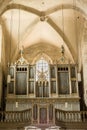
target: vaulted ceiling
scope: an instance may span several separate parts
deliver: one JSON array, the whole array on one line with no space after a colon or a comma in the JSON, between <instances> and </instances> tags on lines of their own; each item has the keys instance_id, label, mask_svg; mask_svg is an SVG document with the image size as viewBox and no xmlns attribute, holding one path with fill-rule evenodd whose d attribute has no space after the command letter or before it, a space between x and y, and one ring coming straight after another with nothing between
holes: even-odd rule
<instances>
[{"instance_id":1,"label":"vaulted ceiling","mask_svg":"<svg viewBox=\"0 0 87 130\"><path fill-rule=\"evenodd\" d=\"M12 59L11 62L16 60L18 55L19 49L22 46L24 46L24 51L26 56L28 60L32 60L35 56L41 53L45 53L53 59L56 57L56 59L60 56L61 52L61 45L63 45L65 49L66 56L74 62L78 62L78 47L81 42L83 33L84 25L85 20L86 22L87 12L87 0L1 0L0 5L0 18L3 31L4 37L5 48L8 54L7 60L8 58L8 60ZM32 59L28 58L32 57Z\"/></svg>"}]
</instances>

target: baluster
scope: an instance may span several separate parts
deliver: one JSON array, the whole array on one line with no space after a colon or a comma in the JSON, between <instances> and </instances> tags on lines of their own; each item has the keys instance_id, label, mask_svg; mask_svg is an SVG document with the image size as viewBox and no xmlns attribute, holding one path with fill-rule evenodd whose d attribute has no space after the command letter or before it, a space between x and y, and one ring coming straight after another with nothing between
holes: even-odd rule
<instances>
[{"instance_id":1,"label":"baluster","mask_svg":"<svg viewBox=\"0 0 87 130\"><path fill-rule=\"evenodd\" d=\"M28 121L30 121L30 109L28 112Z\"/></svg>"},{"instance_id":2,"label":"baluster","mask_svg":"<svg viewBox=\"0 0 87 130\"><path fill-rule=\"evenodd\" d=\"M20 122L22 122L22 112L20 112Z\"/></svg>"},{"instance_id":3,"label":"baluster","mask_svg":"<svg viewBox=\"0 0 87 130\"><path fill-rule=\"evenodd\" d=\"M26 121L28 121L28 117L27 119L28 113L27 115L28 112L26 110L25 114L26 112Z\"/></svg>"},{"instance_id":4,"label":"baluster","mask_svg":"<svg viewBox=\"0 0 87 130\"><path fill-rule=\"evenodd\" d=\"M20 114L21 113L17 112L17 117L19 123L20 120Z\"/></svg>"},{"instance_id":5,"label":"baluster","mask_svg":"<svg viewBox=\"0 0 87 130\"><path fill-rule=\"evenodd\" d=\"M67 121L69 121L69 112L67 112Z\"/></svg>"},{"instance_id":6,"label":"baluster","mask_svg":"<svg viewBox=\"0 0 87 130\"><path fill-rule=\"evenodd\" d=\"M85 118L86 116L85 121L87 121L87 111L85 111Z\"/></svg>"},{"instance_id":7,"label":"baluster","mask_svg":"<svg viewBox=\"0 0 87 130\"><path fill-rule=\"evenodd\" d=\"M79 121L81 121L81 112L79 112Z\"/></svg>"},{"instance_id":8,"label":"baluster","mask_svg":"<svg viewBox=\"0 0 87 130\"><path fill-rule=\"evenodd\" d=\"M60 116L58 109L57 112L57 120L59 120Z\"/></svg>"},{"instance_id":9,"label":"baluster","mask_svg":"<svg viewBox=\"0 0 87 130\"><path fill-rule=\"evenodd\" d=\"M26 112L25 110L25 121L27 121Z\"/></svg>"},{"instance_id":10,"label":"baluster","mask_svg":"<svg viewBox=\"0 0 87 130\"><path fill-rule=\"evenodd\" d=\"M22 112L20 112L20 122L22 122L23 121Z\"/></svg>"},{"instance_id":11,"label":"baluster","mask_svg":"<svg viewBox=\"0 0 87 130\"><path fill-rule=\"evenodd\" d=\"M62 112L62 121L64 121L64 112Z\"/></svg>"},{"instance_id":12,"label":"baluster","mask_svg":"<svg viewBox=\"0 0 87 130\"><path fill-rule=\"evenodd\" d=\"M56 117L57 115L57 120L60 120L60 115L58 111L57 110L57 114Z\"/></svg>"},{"instance_id":13,"label":"baluster","mask_svg":"<svg viewBox=\"0 0 87 130\"><path fill-rule=\"evenodd\" d=\"M68 120L68 112L66 112L66 123Z\"/></svg>"},{"instance_id":14,"label":"baluster","mask_svg":"<svg viewBox=\"0 0 87 130\"><path fill-rule=\"evenodd\" d=\"M11 122L11 112L8 113L9 122Z\"/></svg>"},{"instance_id":15,"label":"baluster","mask_svg":"<svg viewBox=\"0 0 87 130\"><path fill-rule=\"evenodd\" d=\"M70 122L70 112L68 112L68 122Z\"/></svg>"},{"instance_id":16,"label":"baluster","mask_svg":"<svg viewBox=\"0 0 87 130\"><path fill-rule=\"evenodd\" d=\"M29 109L27 112L27 121L29 121Z\"/></svg>"},{"instance_id":17,"label":"baluster","mask_svg":"<svg viewBox=\"0 0 87 130\"><path fill-rule=\"evenodd\" d=\"M23 122L24 120L25 115L24 117L24 111L23 114Z\"/></svg>"},{"instance_id":18,"label":"baluster","mask_svg":"<svg viewBox=\"0 0 87 130\"><path fill-rule=\"evenodd\" d=\"M61 110L60 112L60 122L61 120Z\"/></svg>"},{"instance_id":19,"label":"baluster","mask_svg":"<svg viewBox=\"0 0 87 130\"><path fill-rule=\"evenodd\" d=\"M15 118L16 114L14 112L13 116L14 114L13 118L14 116L14 122L16 122L16 119Z\"/></svg>"},{"instance_id":20,"label":"baluster","mask_svg":"<svg viewBox=\"0 0 87 130\"><path fill-rule=\"evenodd\" d=\"M68 123L69 121L69 114L71 113L67 112L68 114Z\"/></svg>"},{"instance_id":21,"label":"baluster","mask_svg":"<svg viewBox=\"0 0 87 130\"><path fill-rule=\"evenodd\" d=\"M66 119L66 113L64 111L64 122Z\"/></svg>"},{"instance_id":22,"label":"baluster","mask_svg":"<svg viewBox=\"0 0 87 130\"><path fill-rule=\"evenodd\" d=\"M25 110L24 113L24 121L26 121L25 114Z\"/></svg>"},{"instance_id":23,"label":"baluster","mask_svg":"<svg viewBox=\"0 0 87 130\"><path fill-rule=\"evenodd\" d=\"M5 116L4 119L5 117L4 122L8 122L9 121L8 116L8 111L6 114L5 112L3 116Z\"/></svg>"},{"instance_id":24,"label":"baluster","mask_svg":"<svg viewBox=\"0 0 87 130\"><path fill-rule=\"evenodd\" d=\"M69 116L69 120L71 123L72 119L72 113L70 111Z\"/></svg>"},{"instance_id":25,"label":"baluster","mask_svg":"<svg viewBox=\"0 0 87 130\"><path fill-rule=\"evenodd\" d=\"M83 110L83 122L85 122L85 112Z\"/></svg>"},{"instance_id":26,"label":"baluster","mask_svg":"<svg viewBox=\"0 0 87 130\"><path fill-rule=\"evenodd\" d=\"M79 111L77 114L78 121L79 123L81 119Z\"/></svg>"},{"instance_id":27,"label":"baluster","mask_svg":"<svg viewBox=\"0 0 87 130\"><path fill-rule=\"evenodd\" d=\"M14 122L16 122L16 111L14 114Z\"/></svg>"},{"instance_id":28,"label":"baluster","mask_svg":"<svg viewBox=\"0 0 87 130\"><path fill-rule=\"evenodd\" d=\"M16 122L18 122L18 113L16 111Z\"/></svg>"},{"instance_id":29,"label":"baluster","mask_svg":"<svg viewBox=\"0 0 87 130\"><path fill-rule=\"evenodd\" d=\"M0 111L0 122L3 122L3 113L4 112Z\"/></svg>"},{"instance_id":30,"label":"baluster","mask_svg":"<svg viewBox=\"0 0 87 130\"><path fill-rule=\"evenodd\" d=\"M24 121L24 111L23 113L23 123Z\"/></svg>"},{"instance_id":31,"label":"baluster","mask_svg":"<svg viewBox=\"0 0 87 130\"><path fill-rule=\"evenodd\" d=\"M65 114L65 121L67 121L67 111Z\"/></svg>"},{"instance_id":32,"label":"baluster","mask_svg":"<svg viewBox=\"0 0 87 130\"><path fill-rule=\"evenodd\" d=\"M13 122L14 117L13 116L13 112L11 112L11 119L12 117L11 121Z\"/></svg>"},{"instance_id":33,"label":"baluster","mask_svg":"<svg viewBox=\"0 0 87 130\"><path fill-rule=\"evenodd\" d=\"M75 122L77 122L77 112L75 112Z\"/></svg>"},{"instance_id":34,"label":"baluster","mask_svg":"<svg viewBox=\"0 0 87 130\"><path fill-rule=\"evenodd\" d=\"M31 121L31 109L29 112L29 121Z\"/></svg>"},{"instance_id":35,"label":"baluster","mask_svg":"<svg viewBox=\"0 0 87 130\"><path fill-rule=\"evenodd\" d=\"M18 114L19 120L20 123L20 111Z\"/></svg>"},{"instance_id":36,"label":"baluster","mask_svg":"<svg viewBox=\"0 0 87 130\"><path fill-rule=\"evenodd\" d=\"M73 112L71 112L71 123L73 120Z\"/></svg>"},{"instance_id":37,"label":"baluster","mask_svg":"<svg viewBox=\"0 0 87 130\"><path fill-rule=\"evenodd\" d=\"M21 111L19 114L19 122L21 122Z\"/></svg>"},{"instance_id":38,"label":"baluster","mask_svg":"<svg viewBox=\"0 0 87 130\"><path fill-rule=\"evenodd\" d=\"M73 120L73 113L71 111L71 123Z\"/></svg>"}]
</instances>

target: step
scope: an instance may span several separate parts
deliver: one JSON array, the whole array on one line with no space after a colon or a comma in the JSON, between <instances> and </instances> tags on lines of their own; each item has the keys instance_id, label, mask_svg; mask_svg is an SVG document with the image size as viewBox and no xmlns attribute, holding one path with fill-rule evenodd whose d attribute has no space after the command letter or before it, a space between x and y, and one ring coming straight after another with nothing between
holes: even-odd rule
<instances>
[{"instance_id":1,"label":"step","mask_svg":"<svg viewBox=\"0 0 87 130\"><path fill-rule=\"evenodd\" d=\"M34 125L30 126L26 126L24 130L60 130L60 127L55 125L49 125L45 124L41 125L42 124L38 125L32 126Z\"/></svg>"}]
</instances>

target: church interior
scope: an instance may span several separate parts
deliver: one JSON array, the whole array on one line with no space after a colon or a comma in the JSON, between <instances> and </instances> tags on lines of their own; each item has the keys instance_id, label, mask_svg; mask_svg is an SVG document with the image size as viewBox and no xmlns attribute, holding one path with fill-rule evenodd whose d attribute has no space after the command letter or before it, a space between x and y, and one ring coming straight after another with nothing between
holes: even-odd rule
<instances>
[{"instance_id":1,"label":"church interior","mask_svg":"<svg viewBox=\"0 0 87 130\"><path fill-rule=\"evenodd\" d=\"M87 130L87 0L0 0L0 130L54 130Z\"/></svg>"}]
</instances>

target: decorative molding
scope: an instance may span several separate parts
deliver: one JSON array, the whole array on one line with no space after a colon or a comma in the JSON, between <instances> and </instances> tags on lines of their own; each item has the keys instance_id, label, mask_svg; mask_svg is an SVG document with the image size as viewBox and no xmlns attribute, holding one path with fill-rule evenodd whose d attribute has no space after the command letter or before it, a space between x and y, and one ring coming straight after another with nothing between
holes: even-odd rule
<instances>
[{"instance_id":1,"label":"decorative molding","mask_svg":"<svg viewBox=\"0 0 87 130\"><path fill-rule=\"evenodd\" d=\"M27 60L23 57L24 49L23 51L24 47L22 46L20 50L20 54L21 56L17 61L15 64L20 65L25 65L29 64Z\"/></svg>"}]
</instances>

